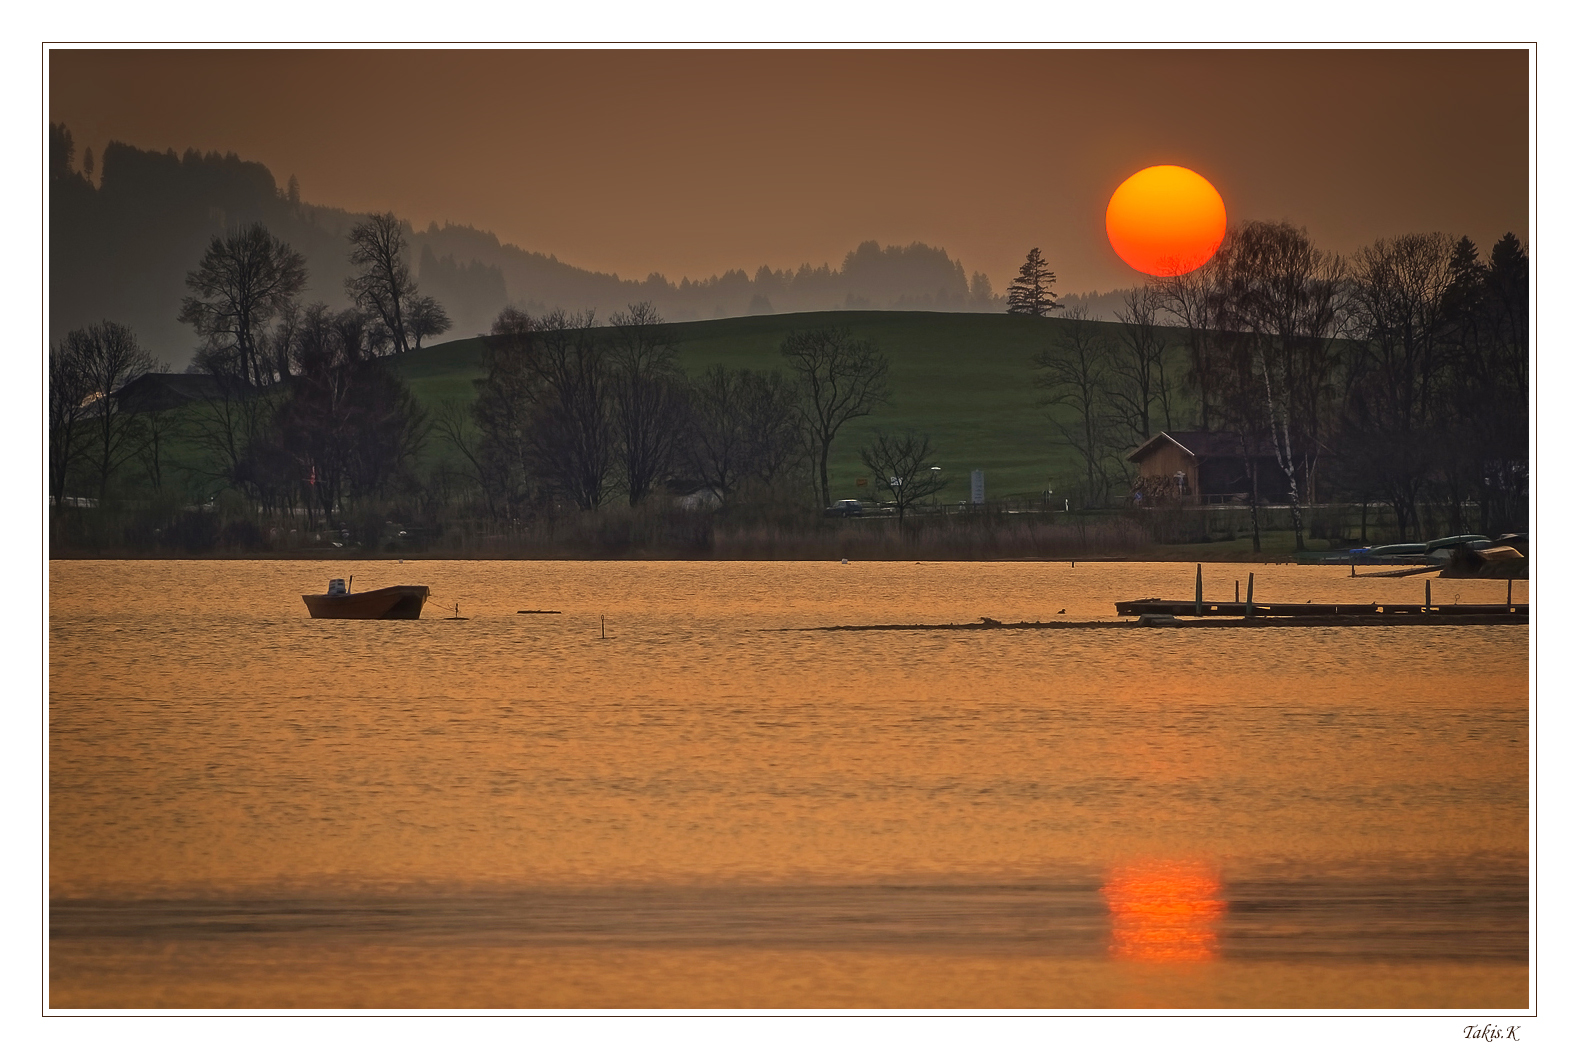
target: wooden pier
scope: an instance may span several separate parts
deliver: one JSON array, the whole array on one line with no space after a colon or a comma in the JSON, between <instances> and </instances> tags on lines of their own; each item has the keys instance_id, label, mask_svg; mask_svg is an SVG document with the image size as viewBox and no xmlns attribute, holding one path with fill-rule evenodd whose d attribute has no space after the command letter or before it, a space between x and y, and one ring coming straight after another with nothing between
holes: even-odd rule
<instances>
[{"instance_id":1,"label":"wooden pier","mask_svg":"<svg viewBox=\"0 0 1580 1060\"><path fill-rule=\"evenodd\" d=\"M1338 603L1255 603L1218 601L1166 600L1156 598L1115 602L1117 613L1122 616L1158 615L1216 617L1374 616L1399 615L1422 615L1465 616L1505 615L1528 616L1528 604L1481 604L1379 603L1352 604Z\"/></svg>"},{"instance_id":2,"label":"wooden pier","mask_svg":"<svg viewBox=\"0 0 1580 1060\"><path fill-rule=\"evenodd\" d=\"M1244 602L1240 600L1237 581L1234 602L1204 600L1202 566L1197 564L1194 600L1166 600L1155 598L1115 602L1118 615L1139 617L1143 625L1181 624L1178 618L1190 616L1195 624L1227 625L1235 621L1256 623L1268 619L1281 620L1282 624L1383 625L1456 624L1523 624L1529 621L1529 605L1513 603L1513 581L1509 580L1505 604L1432 604L1432 582L1425 582L1422 603L1254 603L1255 574L1249 575Z\"/></svg>"}]
</instances>

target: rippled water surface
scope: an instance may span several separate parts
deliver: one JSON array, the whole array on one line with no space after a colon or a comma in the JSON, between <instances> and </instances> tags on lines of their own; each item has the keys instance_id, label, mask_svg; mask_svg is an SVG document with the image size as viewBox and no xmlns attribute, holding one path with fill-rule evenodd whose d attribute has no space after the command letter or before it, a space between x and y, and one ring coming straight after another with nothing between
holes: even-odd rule
<instances>
[{"instance_id":1,"label":"rippled water surface","mask_svg":"<svg viewBox=\"0 0 1580 1060\"><path fill-rule=\"evenodd\" d=\"M1117 623L1114 600L1193 595L1193 565L450 562L77 562L50 564L50 773L51 1003L56 1006L459 1006L1524 1007L1527 1003L1527 628L1142 629ZM1406 602L1421 599L1424 579L1349 578L1347 569L1208 565L1205 595L1230 600L1254 571L1258 601ZM426 583L434 595L418 622L312 621L299 597L349 574L355 589ZM1108 619L1112 628L817 631L830 625L977 623ZM1506 583L1433 580L1433 603L1504 601Z\"/></svg>"}]
</instances>

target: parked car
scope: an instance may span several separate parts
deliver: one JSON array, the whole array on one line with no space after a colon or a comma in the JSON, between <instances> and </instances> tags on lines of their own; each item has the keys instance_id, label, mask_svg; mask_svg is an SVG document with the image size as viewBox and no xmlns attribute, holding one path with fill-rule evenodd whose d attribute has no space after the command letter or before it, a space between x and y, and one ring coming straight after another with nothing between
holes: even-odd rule
<instances>
[{"instance_id":1,"label":"parked car","mask_svg":"<svg viewBox=\"0 0 1580 1060\"><path fill-rule=\"evenodd\" d=\"M863 507L858 499L840 499L825 510L825 515L843 517L860 517L863 513Z\"/></svg>"}]
</instances>

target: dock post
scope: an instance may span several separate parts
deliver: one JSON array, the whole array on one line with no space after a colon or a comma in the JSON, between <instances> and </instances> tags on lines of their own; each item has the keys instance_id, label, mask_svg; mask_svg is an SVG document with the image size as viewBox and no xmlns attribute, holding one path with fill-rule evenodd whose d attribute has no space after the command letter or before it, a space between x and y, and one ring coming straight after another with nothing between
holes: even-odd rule
<instances>
[{"instance_id":1,"label":"dock post","mask_svg":"<svg viewBox=\"0 0 1580 1060\"><path fill-rule=\"evenodd\" d=\"M1431 583L1429 579L1425 579L1425 602L1424 613L1430 613L1431 609Z\"/></svg>"},{"instance_id":2,"label":"dock post","mask_svg":"<svg viewBox=\"0 0 1580 1060\"><path fill-rule=\"evenodd\" d=\"M1239 589L1240 584L1238 578L1235 581L1235 595L1234 599L1237 604L1240 600Z\"/></svg>"},{"instance_id":3,"label":"dock post","mask_svg":"<svg viewBox=\"0 0 1580 1060\"><path fill-rule=\"evenodd\" d=\"M1512 612L1512 578L1508 580L1507 587L1506 606L1508 610Z\"/></svg>"},{"instance_id":4,"label":"dock post","mask_svg":"<svg viewBox=\"0 0 1580 1060\"><path fill-rule=\"evenodd\" d=\"M1245 618L1252 618L1253 612L1254 572L1248 574L1245 604Z\"/></svg>"},{"instance_id":5,"label":"dock post","mask_svg":"<svg viewBox=\"0 0 1580 1060\"><path fill-rule=\"evenodd\" d=\"M1198 562L1196 575L1195 596L1195 617L1201 617L1203 613L1203 594L1202 565Z\"/></svg>"}]
</instances>

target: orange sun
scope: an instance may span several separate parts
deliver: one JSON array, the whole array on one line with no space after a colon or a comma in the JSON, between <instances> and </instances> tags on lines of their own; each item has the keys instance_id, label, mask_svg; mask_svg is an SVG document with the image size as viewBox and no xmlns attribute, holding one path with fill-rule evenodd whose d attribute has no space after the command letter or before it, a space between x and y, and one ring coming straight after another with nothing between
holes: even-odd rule
<instances>
[{"instance_id":1,"label":"orange sun","mask_svg":"<svg viewBox=\"0 0 1580 1060\"><path fill-rule=\"evenodd\" d=\"M1131 267L1154 276L1180 275L1194 270L1211 258L1223 239L1226 226L1226 212L1222 198L1212 184L1193 171L1176 165L1160 165L1141 170L1122 183L1111 197L1106 214L1107 234L1116 253Z\"/></svg>"}]
</instances>

